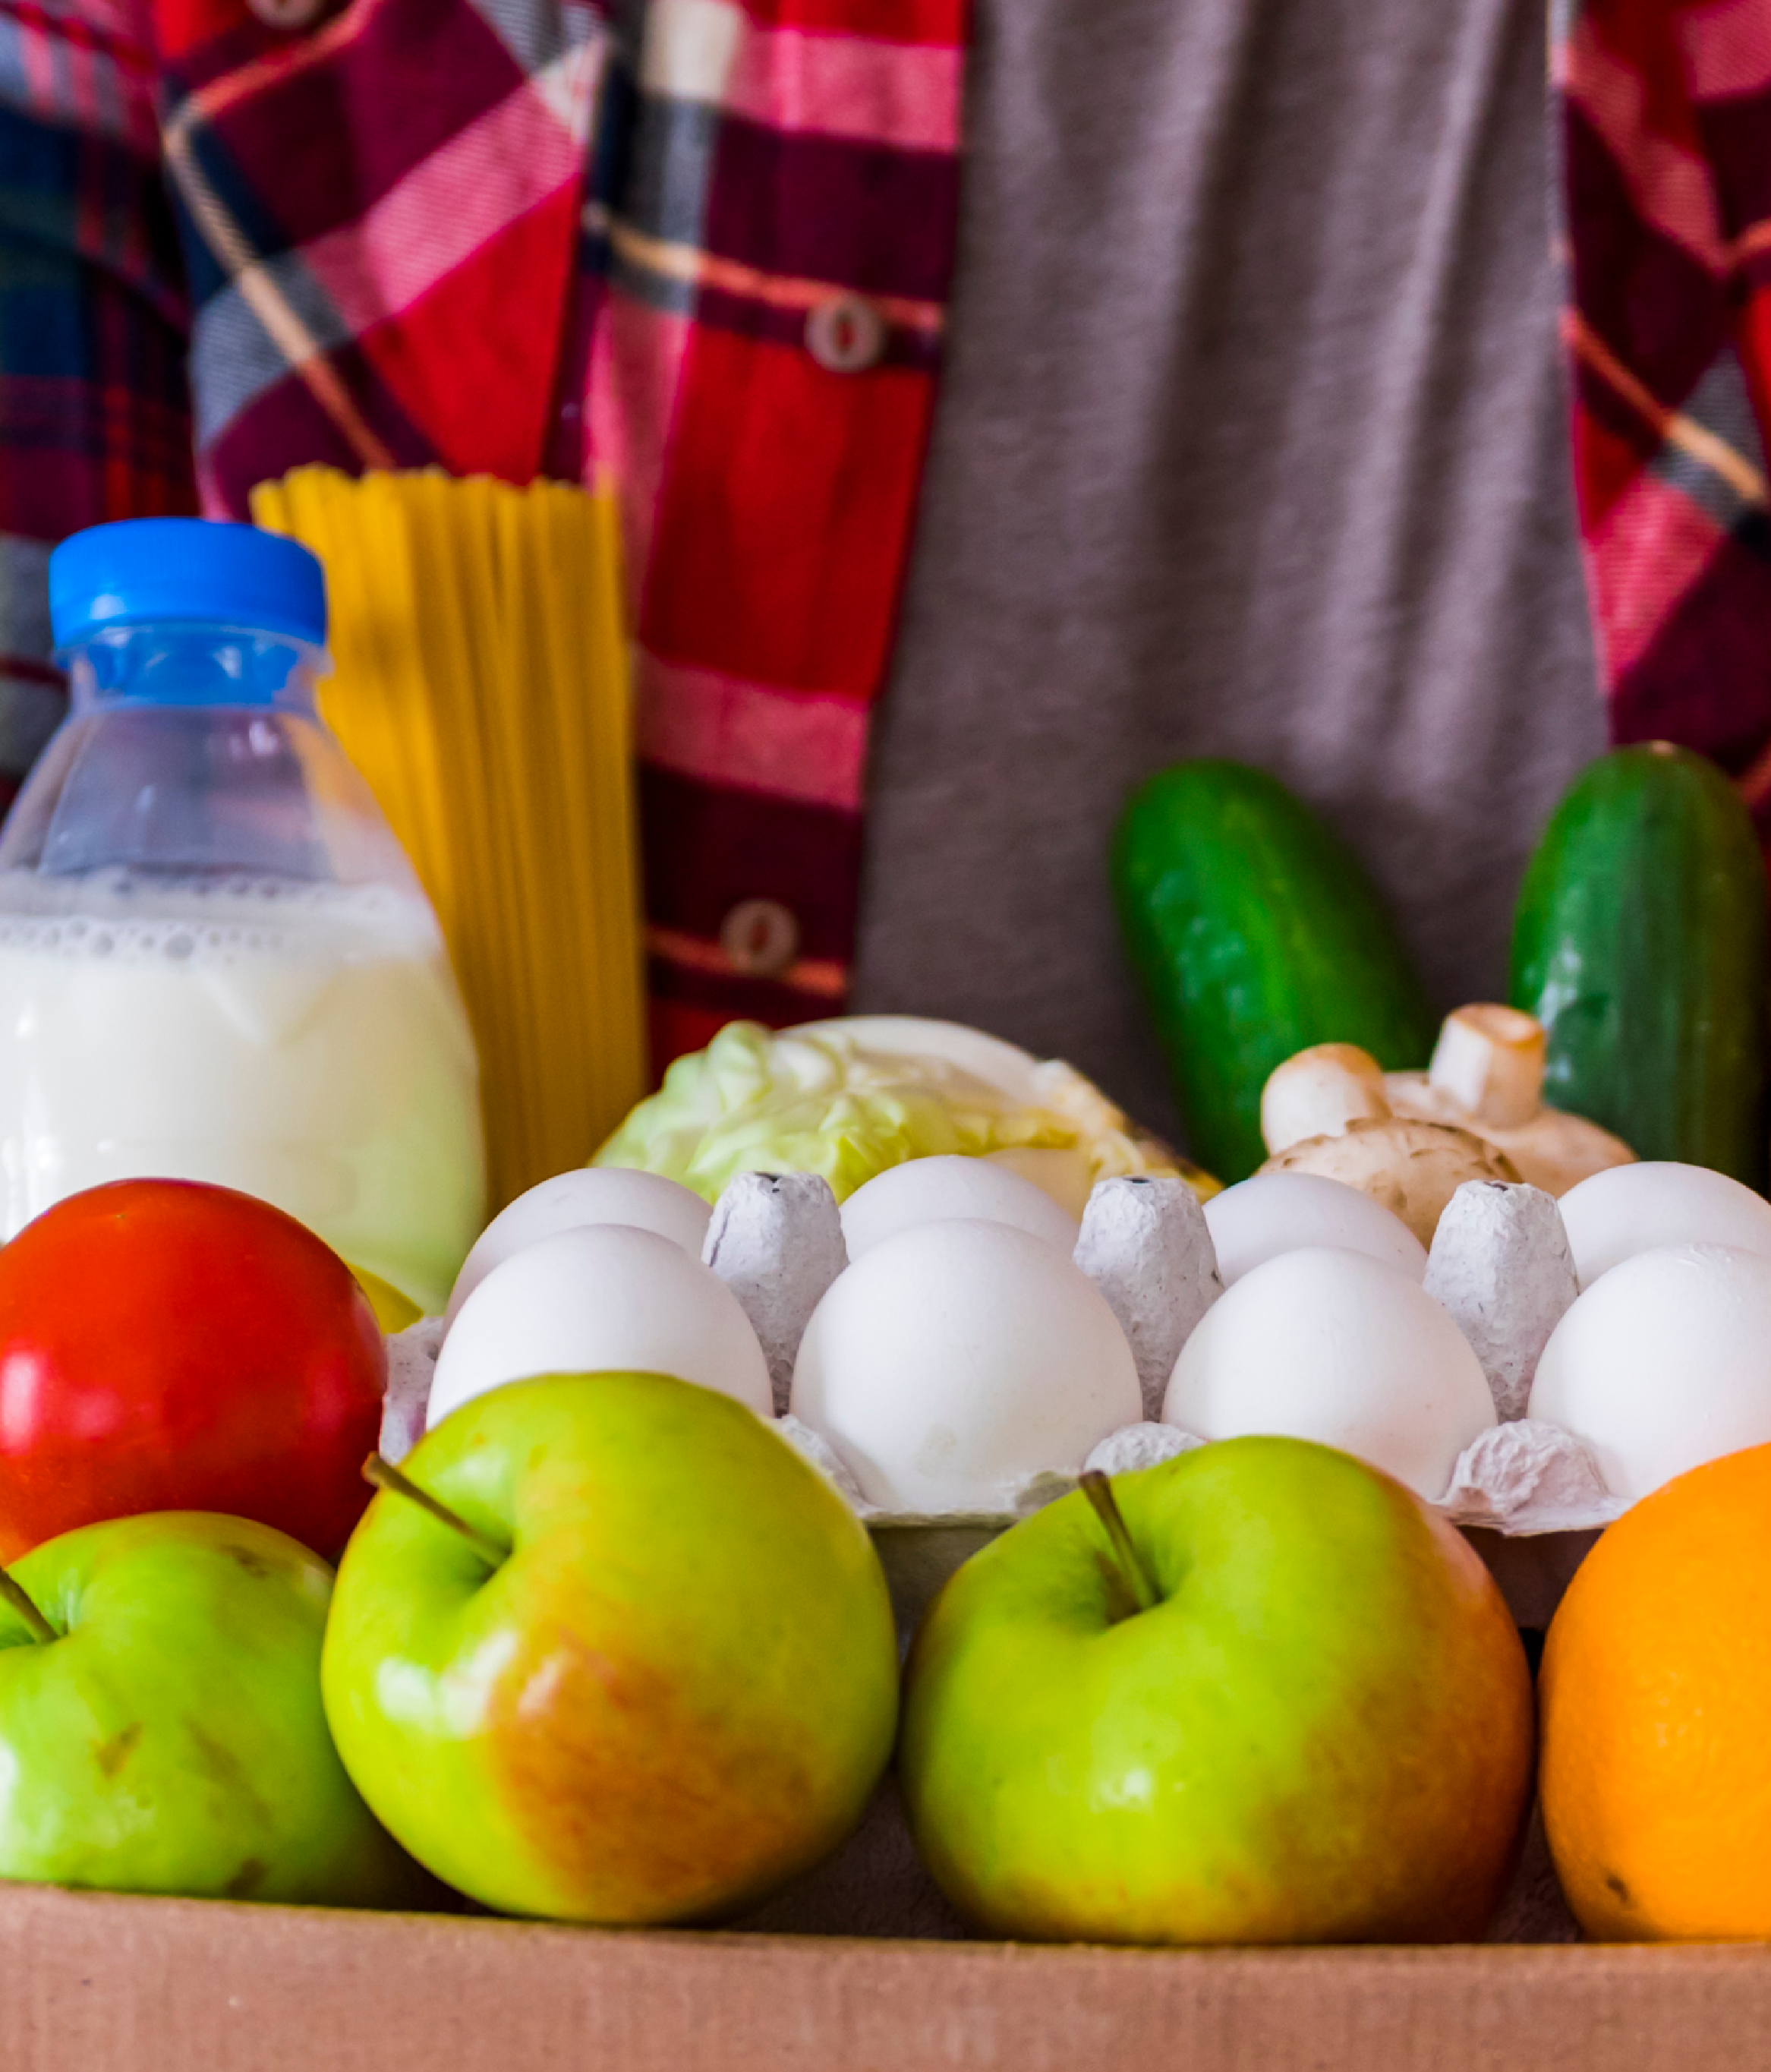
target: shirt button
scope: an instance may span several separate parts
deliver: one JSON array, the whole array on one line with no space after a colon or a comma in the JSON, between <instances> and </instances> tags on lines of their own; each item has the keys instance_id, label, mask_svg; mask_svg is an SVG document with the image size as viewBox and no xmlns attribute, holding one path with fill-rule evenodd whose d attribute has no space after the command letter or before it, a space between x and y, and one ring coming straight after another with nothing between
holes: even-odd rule
<instances>
[{"instance_id":1,"label":"shirt button","mask_svg":"<svg viewBox=\"0 0 1771 2072\"><path fill-rule=\"evenodd\" d=\"M847 292L830 296L808 311L805 327L805 343L813 359L829 371L844 373L864 372L877 364L883 356L886 342L886 326L877 307L860 294Z\"/></svg>"},{"instance_id":2,"label":"shirt button","mask_svg":"<svg viewBox=\"0 0 1771 2072\"><path fill-rule=\"evenodd\" d=\"M331 0L247 0L249 10L263 25L285 31L298 31L312 26L325 10Z\"/></svg>"},{"instance_id":3,"label":"shirt button","mask_svg":"<svg viewBox=\"0 0 1771 2072\"><path fill-rule=\"evenodd\" d=\"M719 943L735 970L748 976L774 977L787 969L795 960L799 945L799 927L793 915L781 903L768 898L752 898L735 905L725 916L720 930Z\"/></svg>"}]
</instances>

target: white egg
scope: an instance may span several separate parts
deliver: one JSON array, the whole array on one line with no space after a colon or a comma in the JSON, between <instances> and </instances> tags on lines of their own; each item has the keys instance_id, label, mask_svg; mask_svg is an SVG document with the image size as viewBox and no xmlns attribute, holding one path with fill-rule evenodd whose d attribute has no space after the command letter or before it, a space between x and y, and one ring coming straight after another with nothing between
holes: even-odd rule
<instances>
[{"instance_id":1,"label":"white egg","mask_svg":"<svg viewBox=\"0 0 1771 2072\"><path fill-rule=\"evenodd\" d=\"M1336 1180L1309 1174L1281 1172L1256 1175L1224 1190L1205 1205L1205 1216L1215 1248L1221 1278L1227 1288L1253 1268L1284 1252L1307 1248L1328 1247L1358 1252L1408 1272L1418 1283L1425 1274L1428 1252L1401 1219L1362 1191Z\"/></svg>"},{"instance_id":2,"label":"white egg","mask_svg":"<svg viewBox=\"0 0 1771 2072\"><path fill-rule=\"evenodd\" d=\"M1079 1227L1042 1187L1005 1166L990 1160L963 1156L938 1155L912 1160L887 1169L862 1186L842 1205L841 1215L845 1244L852 1263L887 1238L919 1224L957 1219L983 1220L1010 1225L1056 1246L1069 1255L1079 1240Z\"/></svg>"},{"instance_id":3,"label":"white egg","mask_svg":"<svg viewBox=\"0 0 1771 2072\"><path fill-rule=\"evenodd\" d=\"M1181 1350L1165 1395L1162 1420L1207 1439L1275 1433L1317 1441L1346 1451L1388 1472L1428 1501L1444 1496L1460 1453L1496 1419L1491 1394L1477 1359L1448 1314L1423 1291L1411 1272L1355 1252L1313 1247L1285 1252L1249 1271L1210 1309Z\"/></svg>"},{"instance_id":4,"label":"white egg","mask_svg":"<svg viewBox=\"0 0 1771 2072\"><path fill-rule=\"evenodd\" d=\"M1709 1169L1671 1161L1645 1161L1609 1168L1581 1182L1561 1197L1559 1203L1580 1285L1584 1289L1623 1261L1642 1252L1685 1244L1721 1245L1771 1256L1771 1204L1740 1182Z\"/></svg>"},{"instance_id":5,"label":"white egg","mask_svg":"<svg viewBox=\"0 0 1771 2072\"><path fill-rule=\"evenodd\" d=\"M836 1447L870 1502L890 1510L928 1513L1006 1509L1020 1483L1044 1469L1077 1472L1099 1441L1140 1417L1140 1390L1131 1349L1109 1306L1084 1273L1042 1240L1005 1223L963 1219L921 1224L880 1241L837 1277L814 1310L800 1346L793 1381L792 1412Z\"/></svg>"},{"instance_id":6,"label":"white egg","mask_svg":"<svg viewBox=\"0 0 1771 2072\"><path fill-rule=\"evenodd\" d=\"M635 1227L607 1223L569 1230L525 1247L493 1269L464 1303L441 1349L429 1398L428 1424L434 1426L463 1402L512 1380L557 1372L633 1371L666 1374L728 1394L766 1417L773 1412L767 1366L754 1330L738 1298L716 1275L667 1237Z\"/></svg>"},{"instance_id":7,"label":"white egg","mask_svg":"<svg viewBox=\"0 0 1771 2072\"><path fill-rule=\"evenodd\" d=\"M487 1225L470 1252L454 1283L446 1316L451 1323L466 1299L495 1268L523 1248L565 1230L609 1223L648 1230L675 1243L698 1260L712 1212L709 1203L685 1186L657 1174L612 1167L573 1170L544 1181L511 1202Z\"/></svg>"},{"instance_id":8,"label":"white egg","mask_svg":"<svg viewBox=\"0 0 1771 2072\"><path fill-rule=\"evenodd\" d=\"M1685 1470L1723 1454L1771 1441L1771 1260L1757 1253L1718 1245L1689 1244L1640 1252L1605 1272L1568 1308L1547 1342L1536 1371L1527 1414L1558 1424L1586 1441L1611 1494L1633 1501Z\"/></svg>"}]
</instances>

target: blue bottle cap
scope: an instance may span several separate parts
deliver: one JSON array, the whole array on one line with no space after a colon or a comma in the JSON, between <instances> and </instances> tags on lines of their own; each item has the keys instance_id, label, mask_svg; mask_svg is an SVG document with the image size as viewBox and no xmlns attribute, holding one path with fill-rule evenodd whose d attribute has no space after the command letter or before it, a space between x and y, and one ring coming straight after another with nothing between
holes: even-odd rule
<instances>
[{"instance_id":1,"label":"blue bottle cap","mask_svg":"<svg viewBox=\"0 0 1771 2072\"><path fill-rule=\"evenodd\" d=\"M109 522L72 535L53 550L47 564L51 626L56 648L65 648L105 629L157 621L197 622L251 629L324 646L327 621L324 572L317 557L295 541L243 524L176 516Z\"/></svg>"}]
</instances>

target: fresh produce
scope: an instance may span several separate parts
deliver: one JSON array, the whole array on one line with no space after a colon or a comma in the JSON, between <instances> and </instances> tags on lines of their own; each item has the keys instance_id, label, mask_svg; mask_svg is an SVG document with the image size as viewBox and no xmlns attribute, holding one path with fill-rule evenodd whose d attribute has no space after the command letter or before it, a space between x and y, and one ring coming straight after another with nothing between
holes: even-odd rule
<instances>
[{"instance_id":1,"label":"fresh produce","mask_svg":"<svg viewBox=\"0 0 1771 2072\"><path fill-rule=\"evenodd\" d=\"M974 1219L1008 1223L1053 1244L1067 1255L1075 1252L1080 1226L1033 1183L989 1161L955 1156L934 1156L887 1169L856 1192L841 1207L841 1226L847 1255L851 1262L898 1231L930 1222Z\"/></svg>"},{"instance_id":2,"label":"fresh produce","mask_svg":"<svg viewBox=\"0 0 1771 2072\"><path fill-rule=\"evenodd\" d=\"M343 1261L300 1224L271 1206L224 1188L179 1181L121 1181L68 1198L34 1220L0 1252L0 1558L6 1560L80 1524L158 1510L204 1510L258 1519L323 1554L336 1554L364 1507L360 1466L378 1433L387 1367L384 1343L369 1303Z\"/></svg>"},{"instance_id":3,"label":"fresh produce","mask_svg":"<svg viewBox=\"0 0 1771 2072\"><path fill-rule=\"evenodd\" d=\"M1583 1119L1546 1106L1541 1100L1546 1040L1542 1024L1521 1010L1492 1004L1475 1004L1457 1009L1444 1022L1428 1072L1383 1072L1375 1059L1350 1044L1322 1045L1301 1052L1276 1069L1262 1092L1262 1135L1270 1153L1279 1155L1305 1141L1397 1119L1446 1125L1480 1137L1506 1160L1523 1181L1559 1196L1595 1172L1632 1161L1634 1155L1621 1141Z\"/></svg>"},{"instance_id":4,"label":"fresh produce","mask_svg":"<svg viewBox=\"0 0 1771 2072\"><path fill-rule=\"evenodd\" d=\"M1570 1430L1584 1441L1608 1489L1615 1495L1637 1499L1695 1466L1736 1449L1771 1443L1771 1257L1722 1245L1692 1243L1639 1252L1596 1279L1562 1316L1544 1347L1532 1383L1527 1414Z\"/></svg>"},{"instance_id":5,"label":"fresh produce","mask_svg":"<svg viewBox=\"0 0 1771 2072\"><path fill-rule=\"evenodd\" d=\"M972 1557L943 1588L918 1632L910 1659L899 1766L909 1815L922 1856L955 1906L985 1932L1037 1938L1178 1943L1453 1939L1479 1937L1499 1898L1530 1794L1533 1729L1531 1681L1518 1637L1492 1580L1467 1543L1397 1484L1340 1453L1289 1439L1260 1437L1210 1447L1112 1482L1119 1530L1079 1491L1035 1514Z\"/></svg>"},{"instance_id":6,"label":"fresh produce","mask_svg":"<svg viewBox=\"0 0 1771 2072\"><path fill-rule=\"evenodd\" d=\"M473 1246L451 1290L446 1316L451 1323L465 1301L490 1272L519 1251L569 1229L612 1224L647 1230L676 1242L692 1259L700 1260L712 1214L708 1202L684 1186L651 1174L615 1168L572 1170L544 1180L511 1202L490 1223Z\"/></svg>"},{"instance_id":7,"label":"fresh produce","mask_svg":"<svg viewBox=\"0 0 1771 2072\"><path fill-rule=\"evenodd\" d=\"M1386 1095L1384 1071L1370 1053L1349 1042L1328 1042L1306 1046L1280 1063L1269 1075L1262 1089L1259 1116L1263 1142L1269 1155L1320 1136L1339 1136L1351 1123L1390 1120L1393 1113Z\"/></svg>"},{"instance_id":8,"label":"fresh produce","mask_svg":"<svg viewBox=\"0 0 1771 2072\"><path fill-rule=\"evenodd\" d=\"M595 1157L598 1166L635 1167L681 1182L713 1202L736 1174L752 1170L822 1174L841 1202L873 1175L902 1161L938 1153L994 1157L1041 1186L1074 1217L1079 1217L1093 1181L1111 1174L1183 1170L1169 1148L1139 1133L1100 1091L1061 1061L1039 1062L1013 1045L958 1025L907 1016L842 1018L774 1034L752 1022L729 1023L704 1051L674 1061L659 1092L638 1105ZM1207 1193L1217 1184L1188 1167L1185 1174Z\"/></svg>"},{"instance_id":9,"label":"fresh produce","mask_svg":"<svg viewBox=\"0 0 1771 2072\"><path fill-rule=\"evenodd\" d=\"M1384 1080L1385 1092L1394 1113L1450 1124L1478 1135L1509 1159L1527 1183L1559 1196L1595 1172L1633 1161L1635 1154L1622 1140L1582 1117L1547 1105L1541 1098L1547 1050L1546 1031L1535 1018L1516 1009L1485 1002L1459 1008L1444 1020L1428 1074L1391 1074Z\"/></svg>"},{"instance_id":10,"label":"fresh produce","mask_svg":"<svg viewBox=\"0 0 1771 2072\"><path fill-rule=\"evenodd\" d=\"M1645 1159L1708 1166L1755 1186L1765 1177L1765 1104L1771 1041L1768 1005L1765 872L1745 805L1723 773L1703 757L1664 743L1617 750L1589 765L1563 799L1532 860L1520 895L1513 943L1511 1000L1543 1023L1548 1046L1544 1091L1551 1102L1620 1134Z\"/></svg>"},{"instance_id":11,"label":"fresh produce","mask_svg":"<svg viewBox=\"0 0 1771 2072\"><path fill-rule=\"evenodd\" d=\"M1418 1281L1425 1273L1428 1252L1400 1218L1367 1194L1344 1183L1309 1173L1260 1174L1223 1191L1205 1207L1205 1220L1214 1244L1219 1274L1226 1288L1280 1253L1308 1247L1327 1247L1358 1252L1407 1271Z\"/></svg>"},{"instance_id":12,"label":"fresh produce","mask_svg":"<svg viewBox=\"0 0 1771 2072\"><path fill-rule=\"evenodd\" d=\"M480 1281L451 1323L437 1362L428 1410L432 1427L467 1400L513 1380L547 1373L628 1370L666 1374L729 1395L764 1416L773 1411L770 1373L755 1331L738 1298L718 1276L674 1241L652 1231L610 1223L566 1229L516 1252Z\"/></svg>"},{"instance_id":13,"label":"fresh produce","mask_svg":"<svg viewBox=\"0 0 1771 2072\"><path fill-rule=\"evenodd\" d=\"M1128 804L1115 837L1111 876L1129 956L1150 1001L1188 1129L1190 1149L1228 1182L1247 1178L1262 1161L1260 1091L1275 1067L1305 1046L1332 1042L1360 1046L1393 1070L1424 1065L1432 1045L1433 1018L1392 921L1354 857L1320 820L1272 775L1230 761L1182 763L1150 779Z\"/></svg>"},{"instance_id":14,"label":"fresh produce","mask_svg":"<svg viewBox=\"0 0 1771 2072\"><path fill-rule=\"evenodd\" d=\"M1416 1119L1352 1120L1338 1134L1309 1138L1273 1155L1259 1169L1260 1174L1307 1174L1335 1180L1364 1193L1400 1219L1422 1245L1430 1245L1441 1215L1458 1187L1469 1182L1485 1180L1517 1183L1522 1176L1506 1157L1483 1139L1462 1128Z\"/></svg>"},{"instance_id":15,"label":"fresh produce","mask_svg":"<svg viewBox=\"0 0 1771 2072\"><path fill-rule=\"evenodd\" d=\"M1771 1256L1771 1203L1744 1186L1707 1168L1666 1161L1645 1161L1596 1174L1563 1197L1559 1207L1580 1281L1586 1288L1617 1265L1641 1252L1670 1245L1724 1245Z\"/></svg>"},{"instance_id":16,"label":"fresh produce","mask_svg":"<svg viewBox=\"0 0 1771 2072\"><path fill-rule=\"evenodd\" d=\"M1142 1416L1142 1394L1130 1343L1106 1299L1064 1250L1004 1222L962 1219L918 1224L877 1242L837 1277L814 1309L799 1347L791 1396L793 1414L832 1445L870 1502L890 1511L919 1512L1012 1510L1018 1488L1041 1470L1078 1471L1095 1444Z\"/></svg>"},{"instance_id":17,"label":"fresh produce","mask_svg":"<svg viewBox=\"0 0 1771 2072\"><path fill-rule=\"evenodd\" d=\"M1539 1686L1543 1741L1540 1791L1548 1840L1564 1893L1587 1934L1600 1940L1765 1938L1771 1936L1771 1794L1765 1781L1771 1726L1771 1446L1757 1446L1691 1470L1648 1496L1606 1531L1577 1571L1549 1629Z\"/></svg>"},{"instance_id":18,"label":"fresh produce","mask_svg":"<svg viewBox=\"0 0 1771 2072\"><path fill-rule=\"evenodd\" d=\"M384 1334L397 1333L418 1322L425 1313L399 1289L366 1269L351 1264L350 1270L369 1302L378 1326Z\"/></svg>"},{"instance_id":19,"label":"fresh produce","mask_svg":"<svg viewBox=\"0 0 1771 2072\"><path fill-rule=\"evenodd\" d=\"M1450 1317L1424 1290L1413 1272L1356 1251L1313 1247L1284 1252L1245 1274L1209 1309L1181 1351L1163 1404L1163 1420L1207 1440L1275 1432L1339 1447L1393 1475L1429 1502L1444 1497L1460 1453L1496 1420L1493 1398L1478 1358Z\"/></svg>"},{"instance_id":20,"label":"fresh produce","mask_svg":"<svg viewBox=\"0 0 1771 2072\"><path fill-rule=\"evenodd\" d=\"M655 1375L602 1374L520 1382L475 1400L426 1437L404 1465L413 1484L454 1516L451 1523L398 1490L380 1494L346 1551L327 1635L323 1673L327 1712L345 1765L375 1812L424 1864L474 1898L507 1912L619 1923L692 1920L722 1914L780 1884L840 1843L858 1817L890 1756L896 1716L897 1651L886 1584L863 1527L817 1472L750 1412L721 1394Z\"/></svg>"},{"instance_id":21,"label":"fresh produce","mask_svg":"<svg viewBox=\"0 0 1771 2072\"><path fill-rule=\"evenodd\" d=\"M409 1905L425 1881L370 1816L335 1753L321 1706L318 1666L332 1577L324 1563L288 1537L249 1520L198 1513L159 1513L88 1526L40 1546L13 1568L0 1620L0 1877L121 1891L347 1906Z\"/></svg>"}]
</instances>

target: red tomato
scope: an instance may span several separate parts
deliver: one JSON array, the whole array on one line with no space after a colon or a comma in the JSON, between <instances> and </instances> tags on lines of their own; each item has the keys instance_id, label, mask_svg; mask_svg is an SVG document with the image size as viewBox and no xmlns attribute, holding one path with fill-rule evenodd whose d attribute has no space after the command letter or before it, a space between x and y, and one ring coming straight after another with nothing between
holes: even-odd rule
<instances>
[{"instance_id":1,"label":"red tomato","mask_svg":"<svg viewBox=\"0 0 1771 2072\"><path fill-rule=\"evenodd\" d=\"M342 1260L301 1224L269 1204L219 1186L154 1179L113 1182L70 1198L39 1216L0 1252L0 1561L9 1562L39 1543L87 1523L157 1510L200 1510L240 1515L281 1529L328 1558L338 1555L370 1494L360 1469L377 1439L387 1371L384 1343L370 1305Z\"/></svg>"}]
</instances>

